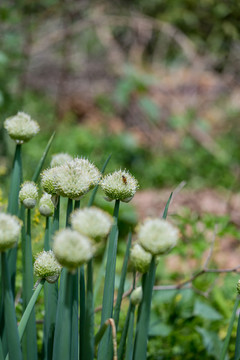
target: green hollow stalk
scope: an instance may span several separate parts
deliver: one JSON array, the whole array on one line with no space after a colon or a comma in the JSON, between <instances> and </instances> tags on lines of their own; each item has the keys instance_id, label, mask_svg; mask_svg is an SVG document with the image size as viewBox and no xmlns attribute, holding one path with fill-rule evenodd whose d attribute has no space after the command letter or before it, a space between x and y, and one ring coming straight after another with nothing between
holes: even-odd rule
<instances>
[{"instance_id":1,"label":"green hollow stalk","mask_svg":"<svg viewBox=\"0 0 240 360\"><path fill-rule=\"evenodd\" d=\"M85 281L84 266L83 264L80 268L80 315L79 334L79 347L80 345L79 354L79 360L84 359L84 340L85 322L85 318L86 314L85 313L86 309L85 302Z\"/></svg>"},{"instance_id":2,"label":"green hollow stalk","mask_svg":"<svg viewBox=\"0 0 240 360\"><path fill-rule=\"evenodd\" d=\"M132 234L130 231L128 238L128 240L125 255L121 274L120 283L118 291L116 303L114 311L114 318L116 329L117 332L118 327L120 310L121 306L122 298L124 290L125 281L127 272L127 268L130 251L131 244L132 240Z\"/></svg>"},{"instance_id":3,"label":"green hollow stalk","mask_svg":"<svg viewBox=\"0 0 240 360\"><path fill-rule=\"evenodd\" d=\"M123 360L124 352L127 336L129 324L130 316L132 309L133 306L130 301L127 314L125 319L124 326L123 328L121 337L118 349L118 360Z\"/></svg>"},{"instance_id":4,"label":"green hollow stalk","mask_svg":"<svg viewBox=\"0 0 240 360\"><path fill-rule=\"evenodd\" d=\"M135 307L133 304L131 307L130 314L128 330L127 340L126 345L126 349L125 360L132 360L133 358L134 339L134 325L135 311Z\"/></svg>"},{"instance_id":5,"label":"green hollow stalk","mask_svg":"<svg viewBox=\"0 0 240 360\"><path fill-rule=\"evenodd\" d=\"M14 159L13 162L11 179L9 196L7 212L12 215L19 216L19 206L18 199L20 188L22 181L22 162L21 155L22 145L18 143L16 146ZM17 258L17 246L8 251L8 258L10 277L13 294L14 297L15 291L16 266Z\"/></svg>"},{"instance_id":6,"label":"green hollow stalk","mask_svg":"<svg viewBox=\"0 0 240 360\"><path fill-rule=\"evenodd\" d=\"M45 313L44 320L43 343L43 359L48 360L52 359L53 347L54 333L55 329L56 313L57 309L58 287L58 283L50 284L47 282L45 282L44 287L44 307ZM50 219L49 217L46 217L45 235L44 242L44 250L48 252L51 248L50 240L52 233L52 229Z\"/></svg>"},{"instance_id":7,"label":"green hollow stalk","mask_svg":"<svg viewBox=\"0 0 240 360\"><path fill-rule=\"evenodd\" d=\"M1 265L2 281L4 309L4 315L7 341L9 354L11 360L22 360L22 355L21 351L20 342L17 326L17 322L16 317L13 297L11 288L10 279L7 260L6 253L2 251L1 256Z\"/></svg>"},{"instance_id":8,"label":"green hollow stalk","mask_svg":"<svg viewBox=\"0 0 240 360\"><path fill-rule=\"evenodd\" d=\"M108 249L107 262L104 287L103 300L102 305L103 303L101 318L101 327L107 319L112 318L113 307L114 295L115 275L116 261L117 248L118 238L118 216L119 212L120 200L116 200L114 209L113 218L113 225L109 237L109 245ZM102 339L99 345L98 354L98 360L105 360L106 356L108 352L110 335L110 329L107 330Z\"/></svg>"},{"instance_id":9,"label":"green hollow stalk","mask_svg":"<svg viewBox=\"0 0 240 360\"><path fill-rule=\"evenodd\" d=\"M225 360L226 354L227 354L227 350L229 345L231 335L233 328L234 323L236 316L237 309L240 301L240 298L238 294L234 305L234 306L232 314L229 325L226 337L223 343L223 344L220 355L219 360Z\"/></svg>"},{"instance_id":10,"label":"green hollow stalk","mask_svg":"<svg viewBox=\"0 0 240 360\"><path fill-rule=\"evenodd\" d=\"M22 249L23 271L23 310L24 312L32 296L33 292L34 283L33 276L32 249L31 240L31 210L27 208L26 232L22 239ZM29 319L23 341L23 348L24 358L28 360L37 360L37 335L36 326L35 311L33 310Z\"/></svg>"},{"instance_id":11,"label":"green hollow stalk","mask_svg":"<svg viewBox=\"0 0 240 360\"><path fill-rule=\"evenodd\" d=\"M240 315L239 313L238 320L237 333L236 337L235 350L234 360L240 360Z\"/></svg>"}]
</instances>

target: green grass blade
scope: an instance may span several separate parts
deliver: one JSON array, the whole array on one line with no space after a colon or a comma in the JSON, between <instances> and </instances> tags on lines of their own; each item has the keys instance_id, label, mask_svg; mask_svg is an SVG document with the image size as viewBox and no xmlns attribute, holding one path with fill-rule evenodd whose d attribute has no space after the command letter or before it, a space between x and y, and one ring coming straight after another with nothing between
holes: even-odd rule
<instances>
[{"instance_id":1,"label":"green grass blade","mask_svg":"<svg viewBox=\"0 0 240 360\"><path fill-rule=\"evenodd\" d=\"M13 163L11 179L10 188L9 198L8 203L8 207L7 211L11 214L17 216L18 214L18 199L20 188L20 186L22 182L22 170L21 149L21 145L17 143L16 147L14 159Z\"/></svg>"},{"instance_id":2,"label":"green grass blade","mask_svg":"<svg viewBox=\"0 0 240 360\"><path fill-rule=\"evenodd\" d=\"M42 288L44 284L45 280L41 280L34 292L30 300L22 317L18 327L18 331L20 340L20 342L22 338L25 331L26 327L31 315L35 305L37 299Z\"/></svg>"},{"instance_id":3,"label":"green grass blade","mask_svg":"<svg viewBox=\"0 0 240 360\"><path fill-rule=\"evenodd\" d=\"M165 219L167 218L168 210L170 204L173 194L173 192L171 192L171 193L168 200L166 205L164 211L162 218Z\"/></svg>"},{"instance_id":4,"label":"green grass blade","mask_svg":"<svg viewBox=\"0 0 240 360\"><path fill-rule=\"evenodd\" d=\"M94 188L88 203L88 207L92 206L94 202L95 197L97 193L99 186L98 184L95 188ZM109 161L111 157L111 153L106 160L101 170L102 175L104 173Z\"/></svg>"},{"instance_id":5,"label":"green grass blade","mask_svg":"<svg viewBox=\"0 0 240 360\"><path fill-rule=\"evenodd\" d=\"M5 322L7 337L8 348L9 354L11 360L21 360L22 358L19 335L17 327L17 323L14 304L11 287L7 261L6 254L7 253L3 252L1 254L2 283L3 288L4 314Z\"/></svg>"},{"instance_id":6,"label":"green grass blade","mask_svg":"<svg viewBox=\"0 0 240 360\"><path fill-rule=\"evenodd\" d=\"M79 360L84 359L84 341L85 321L85 313L86 309L85 302L85 281L84 266L83 264L80 268L80 320L79 339L79 344L80 348L79 355Z\"/></svg>"},{"instance_id":7,"label":"green grass blade","mask_svg":"<svg viewBox=\"0 0 240 360\"><path fill-rule=\"evenodd\" d=\"M23 271L23 310L24 312L33 294L34 281L33 278L32 248L31 241L31 211L29 208L27 211L26 234L22 240L22 249ZM30 316L27 326L23 341L23 350L25 355L27 359L32 360L37 360L37 335L36 326L35 311L33 311Z\"/></svg>"},{"instance_id":8,"label":"green grass blade","mask_svg":"<svg viewBox=\"0 0 240 360\"><path fill-rule=\"evenodd\" d=\"M104 252L104 254L102 260L97 276L97 278L94 285L94 303L96 299L100 288L103 277L104 277L106 264L108 249L109 244L109 240L108 238L107 243Z\"/></svg>"},{"instance_id":9,"label":"green grass blade","mask_svg":"<svg viewBox=\"0 0 240 360\"><path fill-rule=\"evenodd\" d=\"M108 319L112 317L113 306L114 296L115 274L116 262L117 244L118 240L118 217L120 201L116 199L115 203L114 212L113 216L114 220L112 228L109 237L109 242L107 264L106 269L104 289L103 300L102 305L103 303L101 321L101 326ZM98 360L105 360L109 344L110 328L104 335L102 340L100 343L98 353Z\"/></svg>"},{"instance_id":10,"label":"green grass blade","mask_svg":"<svg viewBox=\"0 0 240 360\"><path fill-rule=\"evenodd\" d=\"M234 305L234 306L232 314L229 325L226 337L223 344L219 360L225 360L226 355L229 344L230 339L233 328L234 323L236 316L236 314L240 299L239 295L238 294Z\"/></svg>"},{"instance_id":11,"label":"green grass blade","mask_svg":"<svg viewBox=\"0 0 240 360\"><path fill-rule=\"evenodd\" d=\"M84 345L83 358L87 360L93 360L94 356L94 313L93 292L93 261L92 259L88 262L87 267L87 285L86 306L85 324L84 339Z\"/></svg>"},{"instance_id":12,"label":"green grass blade","mask_svg":"<svg viewBox=\"0 0 240 360\"><path fill-rule=\"evenodd\" d=\"M117 299L114 312L114 318L116 329L117 332L118 327L120 310L121 306L122 298L124 290L124 286L127 272L127 268L130 251L131 244L132 240L132 234L130 231L128 238L127 246L123 264L122 269L120 283L118 291Z\"/></svg>"},{"instance_id":13,"label":"green grass blade","mask_svg":"<svg viewBox=\"0 0 240 360\"><path fill-rule=\"evenodd\" d=\"M4 358L2 344L1 337L0 339L0 360L4 360Z\"/></svg>"},{"instance_id":14,"label":"green grass blade","mask_svg":"<svg viewBox=\"0 0 240 360\"><path fill-rule=\"evenodd\" d=\"M234 360L240 360L240 315L239 313L238 320L237 333L236 337L235 350Z\"/></svg>"},{"instance_id":15,"label":"green grass blade","mask_svg":"<svg viewBox=\"0 0 240 360\"><path fill-rule=\"evenodd\" d=\"M37 166L33 176L32 179L33 182L37 182L42 168L45 160L49 151L49 150L51 146L56 133L54 131L53 133L49 140L42 156Z\"/></svg>"},{"instance_id":16,"label":"green grass blade","mask_svg":"<svg viewBox=\"0 0 240 360\"><path fill-rule=\"evenodd\" d=\"M121 337L118 350L118 360L123 360L124 351L125 347L128 330L129 325L130 315L132 307L132 305L129 301L129 305L127 314L125 320L124 326L123 328Z\"/></svg>"},{"instance_id":17,"label":"green grass blade","mask_svg":"<svg viewBox=\"0 0 240 360\"><path fill-rule=\"evenodd\" d=\"M126 351L125 360L131 360L133 359L133 355L134 335L134 324L135 310L135 306L132 306L131 308L129 321L128 332L126 347Z\"/></svg>"},{"instance_id":18,"label":"green grass blade","mask_svg":"<svg viewBox=\"0 0 240 360\"><path fill-rule=\"evenodd\" d=\"M139 315L137 332L135 342L134 360L145 360L147 356L147 351L148 331L150 315L151 307L151 303L153 287L155 279L156 266L155 261L155 257L153 257L151 262L149 271L146 275L145 280L143 284L143 297L141 305L141 309Z\"/></svg>"}]
</instances>

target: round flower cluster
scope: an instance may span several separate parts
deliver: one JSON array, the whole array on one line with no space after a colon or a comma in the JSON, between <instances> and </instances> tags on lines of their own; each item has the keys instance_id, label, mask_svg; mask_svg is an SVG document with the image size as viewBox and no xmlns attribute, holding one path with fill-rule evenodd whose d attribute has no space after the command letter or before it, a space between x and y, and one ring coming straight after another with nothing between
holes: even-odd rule
<instances>
[{"instance_id":1,"label":"round flower cluster","mask_svg":"<svg viewBox=\"0 0 240 360\"><path fill-rule=\"evenodd\" d=\"M169 250L176 245L178 238L178 230L170 223L166 220L155 218L157 219L146 219L143 224L140 225L138 233L138 241L142 247L153 255L158 255L163 254Z\"/></svg>"},{"instance_id":2,"label":"round flower cluster","mask_svg":"<svg viewBox=\"0 0 240 360\"><path fill-rule=\"evenodd\" d=\"M33 137L39 132L40 128L37 122L31 119L31 117L27 114L23 112L18 112L17 115L16 115L5 120L4 125L4 126L8 133L10 137L16 141L16 142L21 144L28 141Z\"/></svg>"},{"instance_id":3,"label":"round flower cluster","mask_svg":"<svg viewBox=\"0 0 240 360\"><path fill-rule=\"evenodd\" d=\"M42 174L42 184L43 188L47 193L60 195L74 200L78 200L90 190L100 182L101 174L97 168L90 162L86 159L80 158L76 158L62 165L46 170Z\"/></svg>"},{"instance_id":4,"label":"round flower cluster","mask_svg":"<svg viewBox=\"0 0 240 360\"><path fill-rule=\"evenodd\" d=\"M106 196L106 200L110 201L113 200L119 200L125 202L129 202L133 197L137 190L139 186L137 181L129 172L120 170L107 175L103 178L101 182L101 186Z\"/></svg>"},{"instance_id":5,"label":"round flower cluster","mask_svg":"<svg viewBox=\"0 0 240 360\"><path fill-rule=\"evenodd\" d=\"M21 189L19 193L19 199L20 201L26 208L31 209L35 207L38 197L38 191L37 187L35 183L30 181L26 181L21 185Z\"/></svg>"},{"instance_id":6,"label":"round flower cluster","mask_svg":"<svg viewBox=\"0 0 240 360\"><path fill-rule=\"evenodd\" d=\"M139 305L141 303L143 295L143 291L141 286L139 287L138 287L132 291L130 298L131 303L134 305Z\"/></svg>"},{"instance_id":7,"label":"round flower cluster","mask_svg":"<svg viewBox=\"0 0 240 360\"><path fill-rule=\"evenodd\" d=\"M49 283L53 283L57 281L59 276L61 272L62 267L61 266L56 259L54 254L52 250L48 251L43 251L36 256L36 259L34 265L34 271L35 275L41 279L46 279Z\"/></svg>"},{"instance_id":8,"label":"round flower cluster","mask_svg":"<svg viewBox=\"0 0 240 360\"><path fill-rule=\"evenodd\" d=\"M59 263L67 268L71 271L73 271L80 266L89 260L93 257L93 248L90 239L80 234L76 231L69 229L64 229L59 231L58 231L54 237L53 248L54 253Z\"/></svg>"},{"instance_id":9,"label":"round flower cluster","mask_svg":"<svg viewBox=\"0 0 240 360\"><path fill-rule=\"evenodd\" d=\"M59 153L54 155L53 154L52 159L50 165L52 167L60 166L63 165L68 162L74 159L70 155L66 153Z\"/></svg>"},{"instance_id":10,"label":"round flower cluster","mask_svg":"<svg viewBox=\"0 0 240 360\"><path fill-rule=\"evenodd\" d=\"M80 209L73 212L71 216L71 220L72 228L82 234L89 237L94 240L98 242L107 237L110 231L112 224L112 217L107 213L102 210L95 207L90 207L88 208Z\"/></svg>"},{"instance_id":11,"label":"round flower cluster","mask_svg":"<svg viewBox=\"0 0 240 360\"><path fill-rule=\"evenodd\" d=\"M137 243L135 243L132 247L130 251L130 261L134 268L141 273L145 273L148 271L152 257L152 255L148 252L143 249L142 246Z\"/></svg>"},{"instance_id":12,"label":"round flower cluster","mask_svg":"<svg viewBox=\"0 0 240 360\"><path fill-rule=\"evenodd\" d=\"M16 217L8 214L2 213L0 213L0 252L4 251L14 246L18 240L22 226L20 220Z\"/></svg>"},{"instance_id":13,"label":"round flower cluster","mask_svg":"<svg viewBox=\"0 0 240 360\"><path fill-rule=\"evenodd\" d=\"M39 211L41 215L48 217L53 215L54 211L54 207L53 203L51 199L51 195L46 193L44 193L41 198L39 204Z\"/></svg>"}]
</instances>

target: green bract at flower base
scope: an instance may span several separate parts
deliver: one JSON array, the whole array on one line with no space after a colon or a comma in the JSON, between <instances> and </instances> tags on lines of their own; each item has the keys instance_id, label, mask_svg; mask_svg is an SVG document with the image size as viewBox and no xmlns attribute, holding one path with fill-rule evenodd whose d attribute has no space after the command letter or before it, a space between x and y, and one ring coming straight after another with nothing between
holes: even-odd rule
<instances>
[{"instance_id":1,"label":"green bract at flower base","mask_svg":"<svg viewBox=\"0 0 240 360\"><path fill-rule=\"evenodd\" d=\"M137 181L129 172L125 171L119 170L105 176L102 180L100 184L106 196L106 200L110 201L115 200L119 200L124 202L128 202L132 199L136 192L139 186Z\"/></svg>"},{"instance_id":2,"label":"green bract at flower base","mask_svg":"<svg viewBox=\"0 0 240 360\"><path fill-rule=\"evenodd\" d=\"M19 199L22 204L28 209L31 209L35 207L38 197L38 190L37 185L33 182L29 181L25 181L21 186L21 189L19 193Z\"/></svg>"},{"instance_id":3,"label":"green bract at flower base","mask_svg":"<svg viewBox=\"0 0 240 360\"><path fill-rule=\"evenodd\" d=\"M130 298L131 303L134 305L139 305L141 303L143 295L142 287L140 287L142 286L138 287L132 291Z\"/></svg>"},{"instance_id":4,"label":"green bract at flower base","mask_svg":"<svg viewBox=\"0 0 240 360\"><path fill-rule=\"evenodd\" d=\"M53 215L54 211L54 207L53 203L51 199L51 195L46 193L41 197L39 204L39 211L41 215L48 217Z\"/></svg>"},{"instance_id":5,"label":"green bract at flower base","mask_svg":"<svg viewBox=\"0 0 240 360\"><path fill-rule=\"evenodd\" d=\"M41 279L46 279L49 283L53 283L57 281L59 276L61 272L62 267L61 266L56 259L56 258L52 250L48 251L44 251L40 253L36 256L36 259L34 265L34 274Z\"/></svg>"},{"instance_id":6,"label":"green bract at flower base","mask_svg":"<svg viewBox=\"0 0 240 360\"><path fill-rule=\"evenodd\" d=\"M22 226L21 222L17 217L3 213L0 213L0 230L1 228L0 235L0 252L8 250L10 248L14 247L14 246L17 242L20 235L21 227Z\"/></svg>"},{"instance_id":7,"label":"green bract at flower base","mask_svg":"<svg viewBox=\"0 0 240 360\"><path fill-rule=\"evenodd\" d=\"M102 210L95 207L86 208L77 210L73 212L71 216L71 220L72 228L82 234L89 237L94 240L98 242L107 237L110 231L113 221L112 217L106 212Z\"/></svg>"},{"instance_id":8,"label":"green bract at flower base","mask_svg":"<svg viewBox=\"0 0 240 360\"><path fill-rule=\"evenodd\" d=\"M73 160L72 156L66 153L60 153L53 155L52 158L50 165L52 167L60 166L63 165L68 162L72 160Z\"/></svg>"},{"instance_id":9,"label":"green bract at flower base","mask_svg":"<svg viewBox=\"0 0 240 360\"><path fill-rule=\"evenodd\" d=\"M148 252L144 250L142 246L137 243L135 243L132 247L130 251L130 262L136 270L142 273L146 273L148 271L152 257L152 255Z\"/></svg>"},{"instance_id":10,"label":"green bract at flower base","mask_svg":"<svg viewBox=\"0 0 240 360\"><path fill-rule=\"evenodd\" d=\"M10 137L18 143L21 144L27 142L39 132L40 128L37 122L31 119L31 117L27 114L23 112L18 112L17 115L16 115L5 120L4 125L4 126L8 133Z\"/></svg>"},{"instance_id":11,"label":"green bract at flower base","mask_svg":"<svg viewBox=\"0 0 240 360\"><path fill-rule=\"evenodd\" d=\"M138 233L138 241L142 247L153 255L158 255L163 254L170 249L176 245L178 238L179 233L177 228L176 228L170 223L166 220L155 218L157 219L146 219L142 225L140 225Z\"/></svg>"},{"instance_id":12,"label":"green bract at flower base","mask_svg":"<svg viewBox=\"0 0 240 360\"><path fill-rule=\"evenodd\" d=\"M66 229L58 231L54 237L53 250L57 260L60 264L68 269L68 270L73 271L80 266L85 263L93 257L93 248L91 242L87 237L80 234L76 231L69 229Z\"/></svg>"}]
</instances>

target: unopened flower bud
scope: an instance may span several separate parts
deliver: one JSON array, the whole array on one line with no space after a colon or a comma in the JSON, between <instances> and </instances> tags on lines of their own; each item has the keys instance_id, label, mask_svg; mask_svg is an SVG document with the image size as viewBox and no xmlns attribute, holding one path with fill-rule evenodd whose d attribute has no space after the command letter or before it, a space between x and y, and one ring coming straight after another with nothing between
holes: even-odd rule
<instances>
[{"instance_id":1,"label":"unopened flower bud","mask_svg":"<svg viewBox=\"0 0 240 360\"><path fill-rule=\"evenodd\" d=\"M2 252L9 249L10 248L14 247L18 240L20 234L21 228L22 225L20 220L16 217L8 214L2 213L0 213L0 252Z\"/></svg>"},{"instance_id":2,"label":"unopened flower bud","mask_svg":"<svg viewBox=\"0 0 240 360\"><path fill-rule=\"evenodd\" d=\"M132 247L130 251L130 261L134 268L138 271L142 273L144 273L148 271L152 257L152 255L148 252L143 249L142 246L137 243L135 243Z\"/></svg>"},{"instance_id":3,"label":"unopened flower bud","mask_svg":"<svg viewBox=\"0 0 240 360\"><path fill-rule=\"evenodd\" d=\"M28 209L31 209L35 207L38 197L38 192L37 185L33 182L29 181L25 181L21 186L21 189L19 193L19 199L22 204Z\"/></svg>"},{"instance_id":4,"label":"unopened flower bud","mask_svg":"<svg viewBox=\"0 0 240 360\"><path fill-rule=\"evenodd\" d=\"M27 114L23 112L18 112L17 115L16 115L5 120L4 125L4 126L8 133L10 137L16 141L16 142L21 144L28 141L39 132L40 128L37 122L31 119L31 117Z\"/></svg>"},{"instance_id":5,"label":"unopened flower bud","mask_svg":"<svg viewBox=\"0 0 240 360\"><path fill-rule=\"evenodd\" d=\"M52 167L54 168L50 168L43 171L41 175L41 183L43 190L47 193L52 195L56 195L57 193L58 188L57 185L57 175L59 171L60 167Z\"/></svg>"},{"instance_id":6,"label":"unopened flower bud","mask_svg":"<svg viewBox=\"0 0 240 360\"><path fill-rule=\"evenodd\" d=\"M71 220L72 228L82 234L89 237L94 240L98 242L107 237L110 231L112 224L112 218L109 214L102 210L95 207L90 207L88 208L80 209L73 212L71 216Z\"/></svg>"},{"instance_id":7,"label":"unopened flower bud","mask_svg":"<svg viewBox=\"0 0 240 360\"><path fill-rule=\"evenodd\" d=\"M72 156L66 153L60 153L53 155L52 158L50 165L52 167L60 166L63 165L68 162L72 160L73 160Z\"/></svg>"},{"instance_id":8,"label":"unopened flower bud","mask_svg":"<svg viewBox=\"0 0 240 360\"><path fill-rule=\"evenodd\" d=\"M170 223L166 220L157 218L155 219L149 219L145 220L143 224L139 228L138 237L138 241L142 247L153 255L158 255L163 254L169 250L176 245L178 238L178 229L176 228Z\"/></svg>"},{"instance_id":9,"label":"unopened flower bud","mask_svg":"<svg viewBox=\"0 0 240 360\"><path fill-rule=\"evenodd\" d=\"M132 291L130 298L131 303L134 305L139 305L141 303L143 295L142 287L140 287L142 286L138 287Z\"/></svg>"},{"instance_id":10,"label":"unopened flower bud","mask_svg":"<svg viewBox=\"0 0 240 360\"><path fill-rule=\"evenodd\" d=\"M53 215L54 211L54 207L53 203L51 199L51 195L46 193L41 197L39 204L39 211L41 215L48 217Z\"/></svg>"},{"instance_id":11,"label":"unopened flower bud","mask_svg":"<svg viewBox=\"0 0 240 360\"><path fill-rule=\"evenodd\" d=\"M97 168L91 163L86 159L80 158L76 158L71 161L66 163L60 167L60 171L57 175L57 180L58 194L64 197L67 197L74 200L78 200L87 193L87 192L98 184L101 176L101 174Z\"/></svg>"},{"instance_id":12,"label":"unopened flower bud","mask_svg":"<svg viewBox=\"0 0 240 360\"><path fill-rule=\"evenodd\" d=\"M125 202L129 202L133 197L137 190L139 186L137 181L129 172L120 170L107 175L102 179L101 184L100 184L106 196L106 200L110 201L113 200L119 200Z\"/></svg>"},{"instance_id":13,"label":"unopened flower bud","mask_svg":"<svg viewBox=\"0 0 240 360\"><path fill-rule=\"evenodd\" d=\"M80 234L76 231L69 229L63 229L56 233L54 237L53 250L55 255L57 259L61 265L67 268L71 271L74 271L75 269L91 259L93 256L93 248L90 239Z\"/></svg>"},{"instance_id":14,"label":"unopened flower bud","mask_svg":"<svg viewBox=\"0 0 240 360\"><path fill-rule=\"evenodd\" d=\"M59 276L61 272L62 267L61 266L56 259L54 254L52 250L48 251L43 251L37 255L34 265L34 274L41 279L46 279L49 283L53 283L57 281Z\"/></svg>"}]
</instances>

